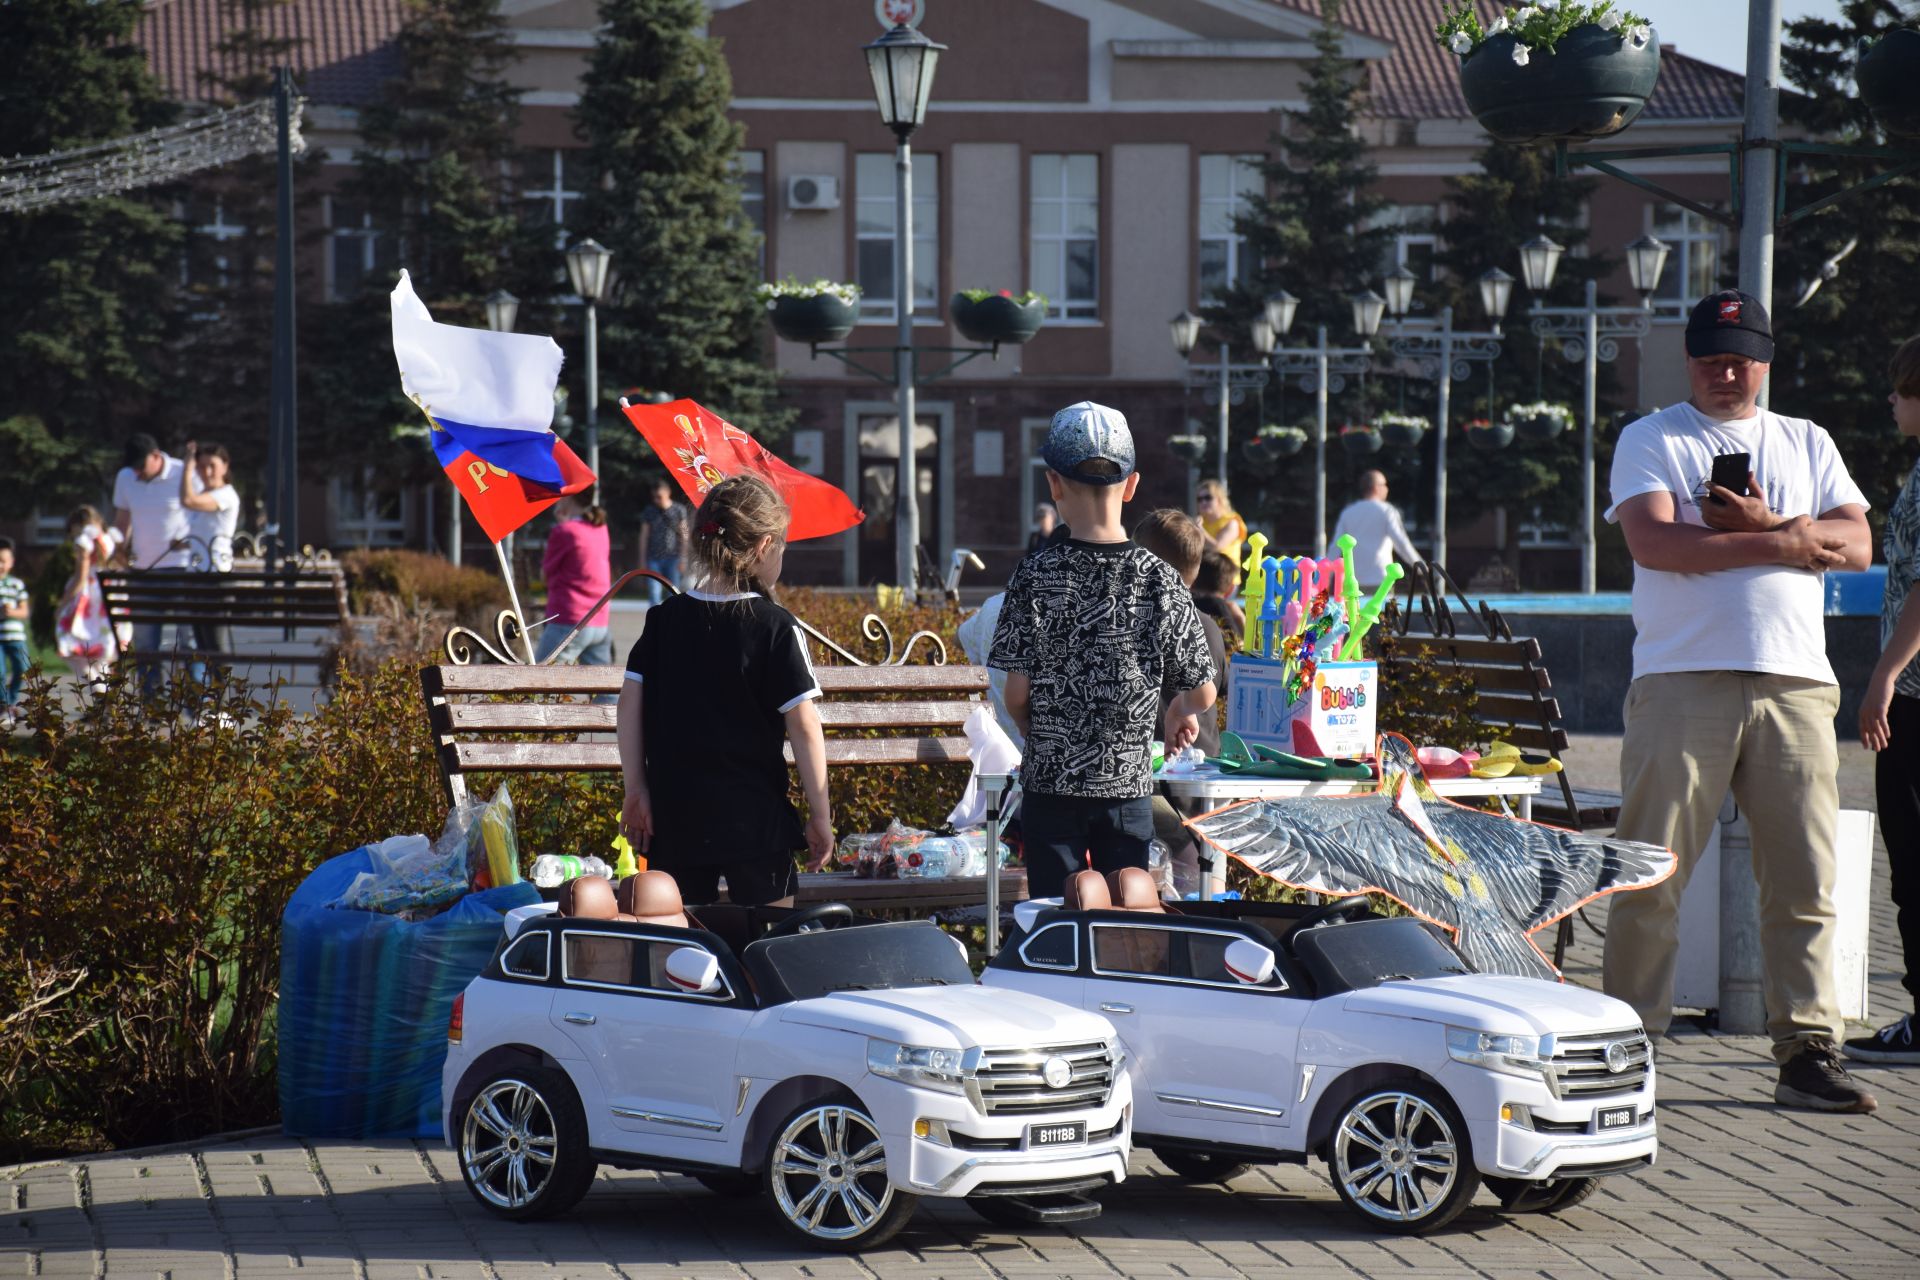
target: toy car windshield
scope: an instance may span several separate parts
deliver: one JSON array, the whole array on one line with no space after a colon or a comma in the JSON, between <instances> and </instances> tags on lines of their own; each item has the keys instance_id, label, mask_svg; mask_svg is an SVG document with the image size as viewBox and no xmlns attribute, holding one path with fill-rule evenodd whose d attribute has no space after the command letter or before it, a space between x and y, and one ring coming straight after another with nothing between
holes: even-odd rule
<instances>
[{"instance_id":1,"label":"toy car windshield","mask_svg":"<svg viewBox=\"0 0 1920 1280\"><path fill-rule=\"evenodd\" d=\"M955 941L937 926L923 921L836 929L765 939L750 946L742 960L749 966L762 993L777 999L801 1000L843 991L881 990L921 986L972 986L975 978Z\"/></svg>"},{"instance_id":2,"label":"toy car windshield","mask_svg":"<svg viewBox=\"0 0 1920 1280\"><path fill-rule=\"evenodd\" d=\"M1472 972L1459 953L1426 922L1404 918L1366 920L1297 932L1291 939L1297 959L1309 970L1321 995L1373 986L1386 981L1444 977Z\"/></svg>"}]
</instances>

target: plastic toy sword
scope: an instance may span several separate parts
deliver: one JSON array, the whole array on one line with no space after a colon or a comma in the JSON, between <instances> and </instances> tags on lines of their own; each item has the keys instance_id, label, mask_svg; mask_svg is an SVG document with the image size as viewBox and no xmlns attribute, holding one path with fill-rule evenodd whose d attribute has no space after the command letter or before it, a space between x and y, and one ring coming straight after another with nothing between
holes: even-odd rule
<instances>
[{"instance_id":1,"label":"plastic toy sword","mask_svg":"<svg viewBox=\"0 0 1920 1280\"><path fill-rule=\"evenodd\" d=\"M1268 556L1262 563L1265 590L1264 599L1259 616L1261 636L1261 657L1271 659L1274 655L1276 638L1274 633L1281 617L1277 604L1277 592L1281 561Z\"/></svg>"},{"instance_id":2,"label":"plastic toy sword","mask_svg":"<svg viewBox=\"0 0 1920 1280\"><path fill-rule=\"evenodd\" d=\"M1347 620L1357 629L1360 621L1360 593L1361 589L1354 562L1355 537L1350 534L1342 534L1336 540L1342 565Z\"/></svg>"},{"instance_id":3,"label":"plastic toy sword","mask_svg":"<svg viewBox=\"0 0 1920 1280\"><path fill-rule=\"evenodd\" d=\"M1253 654L1259 641L1259 604L1264 594L1264 553L1269 540L1265 534L1255 532L1246 541L1252 552L1242 566L1246 571L1243 587L1243 612L1245 619L1242 652Z\"/></svg>"}]
</instances>

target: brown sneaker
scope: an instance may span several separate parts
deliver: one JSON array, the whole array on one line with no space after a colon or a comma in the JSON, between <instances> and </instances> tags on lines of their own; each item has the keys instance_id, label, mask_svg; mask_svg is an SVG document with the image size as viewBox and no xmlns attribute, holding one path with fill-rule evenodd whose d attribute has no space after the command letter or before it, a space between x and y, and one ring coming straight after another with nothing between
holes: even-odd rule
<instances>
[{"instance_id":1,"label":"brown sneaker","mask_svg":"<svg viewBox=\"0 0 1920 1280\"><path fill-rule=\"evenodd\" d=\"M1802 1046L1781 1068L1774 1099L1778 1105L1841 1113L1873 1113L1877 1108L1877 1100L1849 1075L1842 1064L1838 1049L1830 1039L1814 1038L1804 1041Z\"/></svg>"}]
</instances>

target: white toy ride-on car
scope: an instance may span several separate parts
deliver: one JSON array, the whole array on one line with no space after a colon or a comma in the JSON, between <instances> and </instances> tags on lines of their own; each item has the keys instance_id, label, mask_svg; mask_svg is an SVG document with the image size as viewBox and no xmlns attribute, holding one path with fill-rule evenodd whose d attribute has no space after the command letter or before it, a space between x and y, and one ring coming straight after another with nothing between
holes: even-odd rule
<instances>
[{"instance_id":1,"label":"white toy ride-on car","mask_svg":"<svg viewBox=\"0 0 1920 1280\"><path fill-rule=\"evenodd\" d=\"M837 902L795 910L718 905L684 912L670 876L649 871L613 887L594 876L568 882L559 902L513 911L493 962L455 1002L443 1079L445 1132L472 1195L491 1212L516 1220L564 1213L586 1193L598 1165L686 1172L722 1195L764 1194L779 1223L813 1247L848 1251L876 1246L904 1226L920 1197L962 1198L993 1222L1075 1221L1100 1212L1088 1193L1124 1179L1130 1146L1130 1091L1113 1028L1105 1019L1039 996L981 990L957 942L930 923L865 922Z\"/></svg>"},{"instance_id":2,"label":"white toy ride-on car","mask_svg":"<svg viewBox=\"0 0 1920 1280\"><path fill-rule=\"evenodd\" d=\"M1484 1182L1508 1212L1558 1212L1588 1197L1600 1176L1637 1172L1653 1164L1657 1151L1652 1048L1630 1006L1599 993L1543 980L1473 973L1440 929L1414 918L1373 918L1364 897L1317 906L1239 901L1161 904L1146 872L1118 872L1115 887L1086 871L1070 879L1065 903L1020 903L1019 930L981 976L986 986L1047 996L1110 1017L1122 1036L1134 1087L1136 1139L1182 1177L1224 1181L1249 1163L1299 1162L1320 1154L1341 1199L1377 1229L1413 1234L1438 1228L1461 1212Z\"/></svg>"}]
</instances>

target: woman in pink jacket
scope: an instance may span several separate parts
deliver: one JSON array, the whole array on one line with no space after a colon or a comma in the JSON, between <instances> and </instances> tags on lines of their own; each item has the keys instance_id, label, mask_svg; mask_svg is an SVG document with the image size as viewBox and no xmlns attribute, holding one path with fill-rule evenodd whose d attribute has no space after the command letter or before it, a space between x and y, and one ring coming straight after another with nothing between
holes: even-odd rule
<instances>
[{"instance_id":1,"label":"woman in pink jacket","mask_svg":"<svg viewBox=\"0 0 1920 1280\"><path fill-rule=\"evenodd\" d=\"M547 596L545 610L550 617L539 635L535 661L545 664L551 658L557 664L611 665L613 661L608 608L603 604L589 616L610 588L610 552L606 513L601 507L584 505L578 497L568 495L555 504L556 523L547 537L543 565Z\"/></svg>"}]
</instances>

